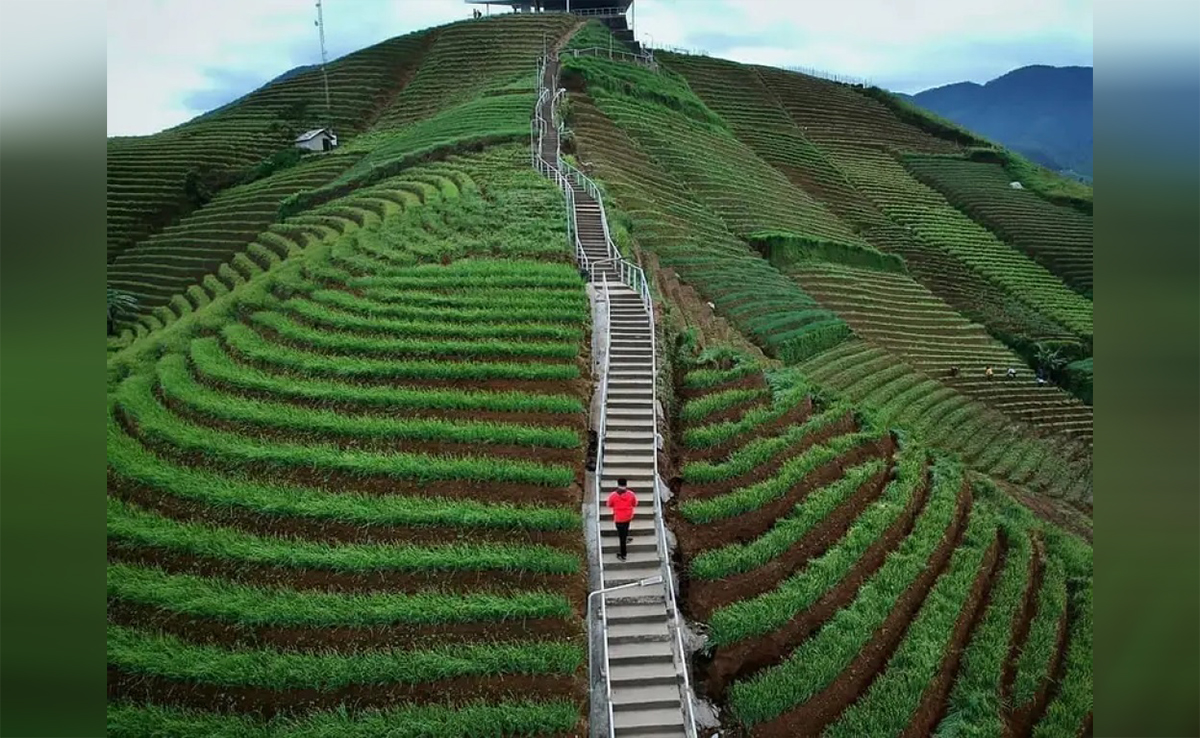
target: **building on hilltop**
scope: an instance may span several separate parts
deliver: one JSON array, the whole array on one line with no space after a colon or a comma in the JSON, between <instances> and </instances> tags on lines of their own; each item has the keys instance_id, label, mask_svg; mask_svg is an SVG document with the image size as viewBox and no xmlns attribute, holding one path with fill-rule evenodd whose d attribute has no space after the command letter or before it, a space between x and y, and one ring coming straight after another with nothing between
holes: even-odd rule
<instances>
[{"instance_id":1,"label":"building on hilltop","mask_svg":"<svg viewBox=\"0 0 1200 738\"><path fill-rule=\"evenodd\" d=\"M635 0L465 0L466 4L491 6L510 7L512 12L521 13L546 12L559 13L567 13L593 18L605 24L616 39L631 47L636 53L642 53L633 28L633 15L627 23L626 13L633 10Z\"/></svg>"},{"instance_id":2,"label":"building on hilltop","mask_svg":"<svg viewBox=\"0 0 1200 738\"><path fill-rule=\"evenodd\" d=\"M312 151L329 151L337 147L337 136L331 129L325 128L320 128L308 131L302 134L295 139L295 143L296 147Z\"/></svg>"}]
</instances>

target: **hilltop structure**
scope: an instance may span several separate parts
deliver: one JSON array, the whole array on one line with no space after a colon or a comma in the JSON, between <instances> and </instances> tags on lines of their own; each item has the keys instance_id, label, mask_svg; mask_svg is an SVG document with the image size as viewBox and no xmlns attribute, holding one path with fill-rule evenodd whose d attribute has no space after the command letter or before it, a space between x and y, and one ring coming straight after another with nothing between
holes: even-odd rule
<instances>
[{"instance_id":1,"label":"hilltop structure","mask_svg":"<svg viewBox=\"0 0 1200 738\"><path fill-rule=\"evenodd\" d=\"M634 0L520 0L516 2L512 0L465 0L466 4L506 7L517 13L568 13L595 19L603 23L610 31L615 39L629 45L638 53L643 52L636 40L633 20ZM630 13L630 19L626 19L626 13Z\"/></svg>"}]
</instances>

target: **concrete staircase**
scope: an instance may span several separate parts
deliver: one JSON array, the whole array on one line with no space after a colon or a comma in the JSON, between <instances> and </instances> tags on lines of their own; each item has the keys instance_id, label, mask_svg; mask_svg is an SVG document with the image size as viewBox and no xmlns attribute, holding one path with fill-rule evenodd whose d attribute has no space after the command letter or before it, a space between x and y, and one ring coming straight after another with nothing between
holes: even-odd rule
<instances>
[{"instance_id":1,"label":"concrete staircase","mask_svg":"<svg viewBox=\"0 0 1200 738\"><path fill-rule=\"evenodd\" d=\"M638 292L621 282L617 264L610 262L592 268L592 281L597 298L604 296L607 284L609 351L604 412L605 429L596 464L604 500L622 477L638 496L640 502L630 528L626 562L617 560L619 545L611 509L599 506L601 587L608 588L663 574L669 552L660 549L656 525L655 487L656 421L652 327L650 316ZM684 653L677 656L665 583L644 587L632 587L605 595L605 639L612 699L612 734L621 738L688 737ZM591 264L611 258L601 206L585 188L572 180L576 226L582 250ZM559 140L553 125L553 94L546 95L538 112L546 122L538 154L552 165L557 159ZM552 59L547 61L542 87L555 90L559 65Z\"/></svg>"},{"instance_id":2,"label":"concrete staircase","mask_svg":"<svg viewBox=\"0 0 1200 738\"><path fill-rule=\"evenodd\" d=\"M636 515L631 524L626 562L617 560L619 546L611 511L604 506L599 511L604 587L618 586L661 574L667 552L660 550L655 524L655 482L656 424L653 387L652 327L640 296L626 285L609 283L610 350L605 405L605 432L598 465L603 496L616 487L618 478L624 478L640 499ZM675 656L664 585L625 589L606 596L609 675L612 691L614 735L619 736L685 736L682 685ZM581 201L577 200L577 217L582 217Z\"/></svg>"}]
</instances>

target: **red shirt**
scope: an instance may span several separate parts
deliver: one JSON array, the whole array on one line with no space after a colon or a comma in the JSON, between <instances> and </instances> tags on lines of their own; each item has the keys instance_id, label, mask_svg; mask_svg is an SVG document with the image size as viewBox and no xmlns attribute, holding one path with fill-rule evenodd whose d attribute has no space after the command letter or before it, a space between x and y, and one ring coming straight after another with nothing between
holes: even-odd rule
<instances>
[{"instance_id":1,"label":"red shirt","mask_svg":"<svg viewBox=\"0 0 1200 738\"><path fill-rule=\"evenodd\" d=\"M637 499L635 494L627 488L623 490L619 489L611 493L606 505L614 510L614 522L619 523L629 522L634 517L634 509L637 504Z\"/></svg>"}]
</instances>

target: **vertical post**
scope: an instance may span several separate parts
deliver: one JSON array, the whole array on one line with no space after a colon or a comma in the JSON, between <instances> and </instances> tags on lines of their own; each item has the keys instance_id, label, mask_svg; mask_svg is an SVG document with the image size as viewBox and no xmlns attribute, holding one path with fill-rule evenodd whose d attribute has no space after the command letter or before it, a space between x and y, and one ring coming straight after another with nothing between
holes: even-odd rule
<instances>
[{"instance_id":1,"label":"vertical post","mask_svg":"<svg viewBox=\"0 0 1200 738\"><path fill-rule=\"evenodd\" d=\"M321 55L321 65L324 87L326 107L325 124L327 128L331 125L331 110L330 95L326 68L327 60L323 23L323 17L321 0L317 0L316 5L318 15L317 24L319 31L319 35Z\"/></svg>"}]
</instances>

